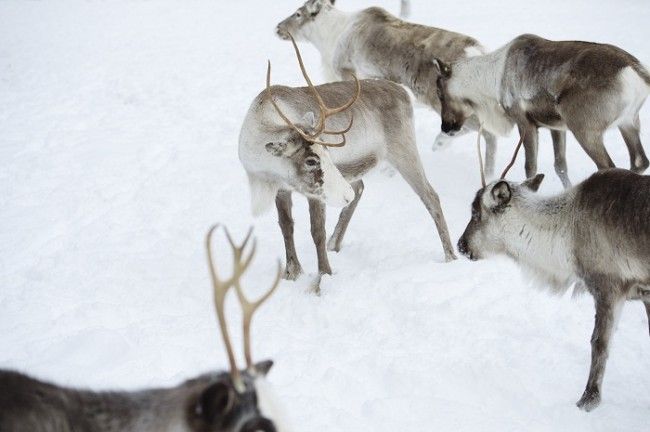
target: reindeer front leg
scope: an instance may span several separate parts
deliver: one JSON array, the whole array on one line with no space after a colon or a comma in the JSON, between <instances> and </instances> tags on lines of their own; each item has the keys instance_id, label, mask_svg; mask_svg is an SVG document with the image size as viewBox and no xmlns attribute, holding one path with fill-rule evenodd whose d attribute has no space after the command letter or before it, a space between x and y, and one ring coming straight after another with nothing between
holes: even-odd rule
<instances>
[{"instance_id":1,"label":"reindeer front leg","mask_svg":"<svg viewBox=\"0 0 650 432\"><path fill-rule=\"evenodd\" d=\"M309 199L309 207L311 230L311 234L316 248L318 260L318 267L320 275L327 274L332 274L327 254L326 243L325 216L325 204L318 200L313 199Z\"/></svg>"},{"instance_id":2,"label":"reindeer front leg","mask_svg":"<svg viewBox=\"0 0 650 432\"><path fill-rule=\"evenodd\" d=\"M576 404L579 408L588 412L594 409L600 404L601 398L601 388L607 360L610 340L619 314L624 303L624 299L614 297L611 293L594 290L595 305L596 309L595 320L595 324L591 340L592 351L591 356L591 366L588 381L582 397Z\"/></svg>"},{"instance_id":3,"label":"reindeer front leg","mask_svg":"<svg viewBox=\"0 0 650 432\"><path fill-rule=\"evenodd\" d=\"M285 246L286 258L286 269L284 278L290 280L296 280L302 272L302 268L298 259L295 248L293 236L294 228L294 222L292 216L292 203L291 192L281 190L277 192L276 201L276 206L278 214L278 220L283 236Z\"/></svg>"}]
</instances>

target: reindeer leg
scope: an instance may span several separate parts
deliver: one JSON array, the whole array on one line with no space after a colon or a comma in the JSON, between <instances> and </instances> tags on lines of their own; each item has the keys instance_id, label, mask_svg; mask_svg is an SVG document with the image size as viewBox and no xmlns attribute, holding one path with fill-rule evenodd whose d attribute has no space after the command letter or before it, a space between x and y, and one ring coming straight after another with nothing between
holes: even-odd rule
<instances>
[{"instance_id":1,"label":"reindeer leg","mask_svg":"<svg viewBox=\"0 0 650 432\"><path fill-rule=\"evenodd\" d=\"M415 145L404 146L399 155L388 154L389 161L398 171L420 198L434 220L443 248L447 262L455 260L456 256L451 242L447 225L440 203L439 197L427 179L416 149Z\"/></svg>"},{"instance_id":2,"label":"reindeer leg","mask_svg":"<svg viewBox=\"0 0 650 432\"><path fill-rule=\"evenodd\" d=\"M603 132L596 132L571 129L579 143L588 155L594 162L599 170L616 167L615 166L606 149L603 142Z\"/></svg>"},{"instance_id":3,"label":"reindeer leg","mask_svg":"<svg viewBox=\"0 0 650 432\"><path fill-rule=\"evenodd\" d=\"M520 123L518 126L520 136L524 136L523 145L525 153L525 173L527 178L530 178L536 175L537 171L538 138L538 129L534 124L528 123Z\"/></svg>"},{"instance_id":4,"label":"reindeer leg","mask_svg":"<svg viewBox=\"0 0 650 432\"><path fill-rule=\"evenodd\" d=\"M642 146L639 133L640 127L638 112L634 120L631 124L618 126L623 137L629 152L630 158L630 170L631 170L637 173L641 173L645 171L650 164Z\"/></svg>"},{"instance_id":5,"label":"reindeer leg","mask_svg":"<svg viewBox=\"0 0 650 432\"><path fill-rule=\"evenodd\" d=\"M364 185L362 180L358 180L350 184L355 192L355 197L353 201L341 211L337 224L334 231L327 244L327 249L331 251L339 252L341 248L341 244L351 218L361 197L364 189Z\"/></svg>"},{"instance_id":6,"label":"reindeer leg","mask_svg":"<svg viewBox=\"0 0 650 432\"><path fill-rule=\"evenodd\" d=\"M495 136L491 133L484 130L482 134L485 140L486 155L484 167L485 169L485 175L487 179L492 179L494 175L495 164L495 160L497 147L496 148L497 141Z\"/></svg>"},{"instance_id":7,"label":"reindeer leg","mask_svg":"<svg viewBox=\"0 0 650 432\"><path fill-rule=\"evenodd\" d=\"M609 348L610 340L620 312L624 303L624 299L618 298L612 298L611 294L595 291L595 305L596 309L595 320L595 324L591 340L592 352L591 366L588 381L584 392L581 398L576 404L579 408L588 412L594 409L600 404L601 396L601 389Z\"/></svg>"},{"instance_id":8,"label":"reindeer leg","mask_svg":"<svg viewBox=\"0 0 650 432\"><path fill-rule=\"evenodd\" d=\"M325 214L325 204L318 200L312 199L308 199L312 237L316 248L318 261L319 274L332 274L327 254L326 245Z\"/></svg>"},{"instance_id":9,"label":"reindeer leg","mask_svg":"<svg viewBox=\"0 0 650 432\"><path fill-rule=\"evenodd\" d=\"M571 187L571 182L568 176L568 171L566 159L566 131L555 130L551 130L554 152L554 165L555 171L562 183L565 189Z\"/></svg>"},{"instance_id":10,"label":"reindeer leg","mask_svg":"<svg viewBox=\"0 0 650 432\"><path fill-rule=\"evenodd\" d=\"M276 206L278 214L278 220L283 236L285 246L286 260L286 269L284 278L290 280L296 280L302 272L302 268L298 259L295 248L293 236L294 228L294 222L292 216L292 203L291 192L281 190L277 193L276 200Z\"/></svg>"}]
</instances>

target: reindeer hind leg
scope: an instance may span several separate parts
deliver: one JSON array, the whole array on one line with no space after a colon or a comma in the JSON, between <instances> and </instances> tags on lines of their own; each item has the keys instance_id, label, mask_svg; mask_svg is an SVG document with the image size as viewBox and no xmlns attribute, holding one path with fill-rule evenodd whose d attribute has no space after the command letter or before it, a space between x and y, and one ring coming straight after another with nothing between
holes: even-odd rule
<instances>
[{"instance_id":1,"label":"reindeer hind leg","mask_svg":"<svg viewBox=\"0 0 650 432\"><path fill-rule=\"evenodd\" d=\"M640 139L640 123L638 113L637 113L634 120L628 124L619 126L619 130L627 146L630 158L630 170L631 170L637 173L643 173L648 167L650 163L646 155Z\"/></svg>"},{"instance_id":2,"label":"reindeer hind leg","mask_svg":"<svg viewBox=\"0 0 650 432\"><path fill-rule=\"evenodd\" d=\"M328 241L327 245L327 249L335 252L339 252L341 248L341 244L352 216L360 199L364 189L364 185L362 180L358 180L350 184L355 192L355 197L353 201L341 211L337 224L332 235Z\"/></svg>"},{"instance_id":3,"label":"reindeer hind leg","mask_svg":"<svg viewBox=\"0 0 650 432\"><path fill-rule=\"evenodd\" d=\"M424 204L434 221L444 250L446 261L451 261L457 259L451 242L447 225L441 206L439 198L437 194L427 179L414 143L400 148L399 154L393 154L389 153L388 158L389 162L394 166L416 193Z\"/></svg>"}]
</instances>

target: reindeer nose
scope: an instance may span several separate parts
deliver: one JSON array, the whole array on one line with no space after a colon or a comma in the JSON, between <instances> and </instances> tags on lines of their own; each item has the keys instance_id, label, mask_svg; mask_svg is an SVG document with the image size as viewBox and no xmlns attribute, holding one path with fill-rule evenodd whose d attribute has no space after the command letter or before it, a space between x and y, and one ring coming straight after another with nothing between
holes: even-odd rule
<instances>
[{"instance_id":1,"label":"reindeer nose","mask_svg":"<svg viewBox=\"0 0 650 432\"><path fill-rule=\"evenodd\" d=\"M460 128L460 127L457 122L442 122L441 129L444 133L451 134L457 132Z\"/></svg>"}]
</instances>

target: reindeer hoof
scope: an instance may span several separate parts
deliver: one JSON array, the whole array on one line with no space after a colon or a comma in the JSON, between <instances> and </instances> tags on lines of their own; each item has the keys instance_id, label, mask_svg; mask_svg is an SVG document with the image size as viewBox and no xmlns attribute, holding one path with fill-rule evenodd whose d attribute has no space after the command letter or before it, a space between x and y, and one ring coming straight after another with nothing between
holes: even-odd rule
<instances>
[{"instance_id":1,"label":"reindeer hoof","mask_svg":"<svg viewBox=\"0 0 650 432\"><path fill-rule=\"evenodd\" d=\"M599 391L589 391L585 390L585 392L579 401L576 403L577 407L584 411L589 412L596 408L600 403L601 399Z\"/></svg>"},{"instance_id":2,"label":"reindeer hoof","mask_svg":"<svg viewBox=\"0 0 650 432\"><path fill-rule=\"evenodd\" d=\"M330 251L335 252L339 252L341 248L340 242L333 235L328 241L327 246L327 250Z\"/></svg>"},{"instance_id":3,"label":"reindeer hoof","mask_svg":"<svg viewBox=\"0 0 650 432\"><path fill-rule=\"evenodd\" d=\"M447 262L451 262L457 259L457 257L454 252L446 252L445 255L445 261Z\"/></svg>"},{"instance_id":4,"label":"reindeer hoof","mask_svg":"<svg viewBox=\"0 0 650 432\"><path fill-rule=\"evenodd\" d=\"M289 261L286 266L286 270L284 275L284 279L293 281L297 280L299 276L303 273L302 269L299 263L293 261Z\"/></svg>"}]
</instances>

